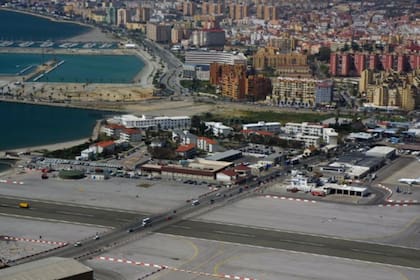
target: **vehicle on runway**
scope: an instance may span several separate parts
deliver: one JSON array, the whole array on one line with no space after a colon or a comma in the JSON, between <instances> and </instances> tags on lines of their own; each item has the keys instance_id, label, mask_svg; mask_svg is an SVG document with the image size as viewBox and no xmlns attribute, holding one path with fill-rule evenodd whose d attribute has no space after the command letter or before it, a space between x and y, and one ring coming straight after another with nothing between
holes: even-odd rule
<instances>
[{"instance_id":1,"label":"vehicle on runway","mask_svg":"<svg viewBox=\"0 0 420 280\"><path fill-rule=\"evenodd\" d=\"M20 208L25 208L26 209L30 208L30 204L27 202L20 202L19 205Z\"/></svg>"},{"instance_id":2,"label":"vehicle on runway","mask_svg":"<svg viewBox=\"0 0 420 280\"><path fill-rule=\"evenodd\" d=\"M151 218L147 217L146 219L145 217L142 221L142 225L143 227L150 226L152 222Z\"/></svg>"},{"instance_id":3,"label":"vehicle on runway","mask_svg":"<svg viewBox=\"0 0 420 280\"><path fill-rule=\"evenodd\" d=\"M402 178L398 180L398 182L411 185L414 184L420 184L420 177L414 179L406 178Z\"/></svg>"}]
</instances>

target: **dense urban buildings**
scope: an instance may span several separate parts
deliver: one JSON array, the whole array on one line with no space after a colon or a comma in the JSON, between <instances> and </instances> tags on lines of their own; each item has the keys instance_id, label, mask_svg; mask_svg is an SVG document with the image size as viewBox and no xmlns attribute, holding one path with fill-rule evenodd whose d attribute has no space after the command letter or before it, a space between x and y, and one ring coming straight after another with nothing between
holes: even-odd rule
<instances>
[{"instance_id":1,"label":"dense urban buildings","mask_svg":"<svg viewBox=\"0 0 420 280\"><path fill-rule=\"evenodd\" d=\"M420 107L420 80L419 69L406 73L402 73L391 71L383 71L374 73L372 70L364 70L361 76L359 88L361 92L367 99L370 104L377 107L394 108L398 108L407 111L409 111Z\"/></svg>"}]
</instances>

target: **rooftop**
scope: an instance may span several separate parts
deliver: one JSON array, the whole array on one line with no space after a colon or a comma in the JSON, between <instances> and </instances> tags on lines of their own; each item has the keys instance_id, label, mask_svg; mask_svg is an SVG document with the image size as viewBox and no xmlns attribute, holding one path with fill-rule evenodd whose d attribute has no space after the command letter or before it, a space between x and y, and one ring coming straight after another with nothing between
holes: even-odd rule
<instances>
[{"instance_id":1,"label":"rooftop","mask_svg":"<svg viewBox=\"0 0 420 280\"><path fill-rule=\"evenodd\" d=\"M0 279L5 280L44 280L67 279L71 279L75 275L79 274L92 272L92 269L84 265L73 259L67 258L55 257L47 258L23 264L0 270Z\"/></svg>"}]
</instances>

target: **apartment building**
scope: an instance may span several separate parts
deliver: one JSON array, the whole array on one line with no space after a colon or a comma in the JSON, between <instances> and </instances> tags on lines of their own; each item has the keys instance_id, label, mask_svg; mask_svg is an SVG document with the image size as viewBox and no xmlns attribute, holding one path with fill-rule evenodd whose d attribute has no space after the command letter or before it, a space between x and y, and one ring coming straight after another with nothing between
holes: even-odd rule
<instances>
[{"instance_id":1,"label":"apartment building","mask_svg":"<svg viewBox=\"0 0 420 280\"><path fill-rule=\"evenodd\" d=\"M375 71L379 71L383 70L387 71L391 70L399 72L407 72L420 68L420 54L416 53L389 53L385 52L381 53L365 52L357 52L355 53L345 52L343 53L332 53L330 57L330 73L334 76L360 76L364 70L368 69Z\"/></svg>"},{"instance_id":2,"label":"apartment building","mask_svg":"<svg viewBox=\"0 0 420 280\"><path fill-rule=\"evenodd\" d=\"M110 122L113 123L118 123L128 128L157 129L169 130L178 129L189 129L191 126L191 118L187 116L167 117L168 116L158 117L148 117L144 115L140 117L135 116L127 114L128 115L123 115L114 117Z\"/></svg>"},{"instance_id":3,"label":"apartment building","mask_svg":"<svg viewBox=\"0 0 420 280\"><path fill-rule=\"evenodd\" d=\"M146 30L147 34L147 38L155 42L160 43L168 43L171 39L171 26L169 25L157 23L150 23L150 21L147 25Z\"/></svg>"},{"instance_id":4,"label":"apartment building","mask_svg":"<svg viewBox=\"0 0 420 280\"><path fill-rule=\"evenodd\" d=\"M221 2L204 2L204 0L201 7L202 10L202 14L205 15L216 15L223 14L224 12L224 4Z\"/></svg>"},{"instance_id":5,"label":"apartment building","mask_svg":"<svg viewBox=\"0 0 420 280\"><path fill-rule=\"evenodd\" d=\"M279 78L272 79L273 87L271 96L267 96L267 101L273 105L289 107L311 107L315 106L316 102L317 90L318 85L327 86L326 82L320 80L310 79L301 79L295 78L277 77ZM322 90L318 90L319 95L323 95L326 93ZM327 84L332 86L332 82ZM321 100L321 97L317 98Z\"/></svg>"},{"instance_id":6,"label":"apartment building","mask_svg":"<svg viewBox=\"0 0 420 280\"><path fill-rule=\"evenodd\" d=\"M229 135L233 132L233 128L227 126L220 122L205 122L205 126L210 129L215 136L223 136L225 137Z\"/></svg>"},{"instance_id":7,"label":"apartment building","mask_svg":"<svg viewBox=\"0 0 420 280\"><path fill-rule=\"evenodd\" d=\"M283 130L288 137L292 137L293 140L303 141L307 147L312 146L319 147L320 143L325 143L331 145L337 145L338 137L338 133L332 128L324 127L323 125L315 124L311 124L307 122L299 123L295 123L289 122L284 126Z\"/></svg>"},{"instance_id":8,"label":"apartment building","mask_svg":"<svg viewBox=\"0 0 420 280\"><path fill-rule=\"evenodd\" d=\"M263 70L267 68L273 68L276 74L280 76L289 77L293 77L308 78L312 76L310 70L307 60L307 56L299 53L280 53L279 49L271 47L264 48L260 48L257 52L253 57L253 65L256 70Z\"/></svg>"},{"instance_id":9,"label":"apartment building","mask_svg":"<svg viewBox=\"0 0 420 280\"><path fill-rule=\"evenodd\" d=\"M212 63L210 66L210 83L219 86L222 95L236 100L241 100L245 99L252 100L261 100L265 99L266 95L270 93L272 88L271 85L271 80L262 76L247 75L247 67L243 64L236 64L232 65L228 64Z\"/></svg>"},{"instance_id":10,"label":"apartment building","mask_svg":"<svg viewBox=\"0 0 420 280\"><path fill-rule=\"evenodd\" d=\"M226 39L225 32L223 29L217 28L213 28L215 29L207 29L197 30L193 31L191 36L193 45L197 46L198 47L222 47L225 45Z\"/></svg>"},{"instance_id":11,"label":"apartment building","mask_svg":"<svg viewBox=\"0 0 420 280\"><path fill-rule=\"evenodd\" d=\"M253 131L266 131L277 134L278 133L281 131L281 124L278 122L268 122L260 121L257 123L242 124L242 129L246 131L248 130Z\"/></svg>"},{"instance_id":12,"label":"apartment building","mask_svg":"<svg viewBox=\"0 0 420 280\"><path fill-rule=\"evenodd\" d=\"M415 109L420 108L420 69L406 73L399 73L391 71L386 72L384 71L377 73L373 73L373 71L367 70L363 72L360 80L359 89L363 89L370 104L377 107L392 107L399 108L406 111L410 111Z\"/></svg>"},{"instance_id":13,"label":"apartment building","mask_svg":"<svg viewBox=\"0 0 420 280\"><path fill-rule=\"evenodd\" d=\"M233 20L241 20L245 18L249 17L249 5L247 4L241 4L233 3L229 5L229 18Z\"/></svg>"}]
</instances>

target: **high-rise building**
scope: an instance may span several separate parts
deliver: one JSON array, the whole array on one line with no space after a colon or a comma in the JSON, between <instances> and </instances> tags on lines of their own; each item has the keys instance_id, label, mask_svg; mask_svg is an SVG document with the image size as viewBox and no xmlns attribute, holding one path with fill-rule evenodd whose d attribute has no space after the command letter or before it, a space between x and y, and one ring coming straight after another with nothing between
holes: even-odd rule
<instances>
[{"instance_id":1,"label":"high-rise building","mask_svg":"<svg viewBox=\"0 0 420 280\"><path fill-rule=\"evenodd\" d=\"M146 22L150 20L150 11L151 11L150 7L138 7L136 10L136 17L137 21L142 22Z\"/></svg>"},{"instance_id":2,"label":"high-rise building","mask_svg":"<svg viewBox=\"0 0 420 280\"><path fill-rule=\"evenodd\" d=\"M387 72L383 71L378 73L374 73L372 79L366 88L368 102L371 103L375 106L384 107L397 107L403 110L409 111L420 108L420 70L415 70L408 73L401 72L401 73L390 71Z\"/></svg>"},{"instance_id":3,"label":"high-rise building","mask_svg":"<svg viewBox=\"0 0 420 280\"><path fill-rule=\"evenodd\" d=\"M331 75L336 76L348 76L350 72L350 55L347 53L342 54L336 53L332 53L330 56L330 71Z\"/></svg>"},{"instance_id":4,"label":"high-rise building","mask_svg":"<svg viewBox=\"0 0 420 280\"><path fill-rule=\"evenodd\" d=\"M262 19L266 21L277 20L280 18L280 13L281 9L280 6L269 5L265 5L264 4L260 5L257 5L256 10L256 16L258 19Z\"/></svg>"},{"instance_id":5,"label":"high-rise building","mask_svg":"<svg viewBox=\"0 0 420 280\"><path fill-rule=\"evenodd\" d=\"M256 70L261 70L265 69L270 68L274 69L276 74L280 76L293 77L304 77L308 78L312 76L310 70L307 60L307 56L303 54L297 53L281 53L275 48L268 47L259 49L253 57L253 65Z\"/></svg>"},{"instance_id":6,"label":"high-rise building","mask_svg":"<svg viewBox=\"0 0 420 280\"><path fill-rule=\"evenodd\" d=\"M121 8L117 10L117 26L125 26L127 22L127 10L123 8Z\"/></svg>"},{"instance_id":7,"label":"high-rise building","mask_svg":"<svg viewBox=\"0 0 420 280\"><path fill-rule=\"evenodd\" d=\"M241 20L247 17L249 17L249 5L245 4L238 4L234 3L229 5L229 18L233 20Z\"/></svg>"},{"instance_id":8,"label":"high-rise building","mask_svg":"<svg viewBox=\"0 0 420 280\"><path fill-rule=\"evenodd\" d=\"M279 77L272 80L273 88L271 96L267 96L267 101L274 105L285 107L307 107L307 108L315 106L316 100L317 86L325 82L319 80L309 79L289 78L283 77ZM320 92L319 99L326 97L324 96L320 96L326 92Z\"/></svg>"},{"instance_id":9,"label":"high-rise building","mask_svg":"<svg viewBox=\"0 0 420 280\"><path fill-rule=\"evenodd\" d=\"M197 30L193 31L192 36L192 41L193 45L200 47L220 47L224 46L225 42L226 42L225 31L222 29L203 29L201 30Z\"/></svg>"},{"instance_id":10,"label":"high-rise building","mask_svg":"<svg viewBox=\"0 0 420 280\"><path fill-rule=\"evenodd\" d=\"M249 100L255 101L259 100L263 100L267 97L266 96L271 94L272 90L272 88L271 79L267 78L262 75L252 75L248 76L245 82L245 90L246 98Z\"/></svg>"},{"instance_id":11,"label":"high-rise building","mask_svg":"<svg viewBox=\"0 0 420 280\"><path fill-rule=\"evenodd\" d=\"M368 85L372 83L373 73L373 71L369 69L366 69L362 71L359 82L359 93L366 93L367 91Z\"/></svg>"},{"instance_id":12,"label":"high-rise building","mask_svg":"<svg viewBox=\"0 0 420 280\"><path fill-rule=\"evenodd\" d=\"M147 38L153 41L160 43L167 43L170 41L171 37L171 26L169 25L164 24L152 23L149 22L147 25Z\"/></svg>"},{"instance_id":13,"label":"high-rise building","mask_svg":"<svg viewBox=\"0 0 420 280\"><path fill-rule=\"evenodd\" d=\"M203 2L202 5L202 12L200 12L204 15L219 15L224 13L224 7L223 3L216 2Z\"/></svg>"},{"instance_id":14,"label":"high-rise building","mask_svg":"<svg viewBox=\"0 0 420 280\"><path fill-rule=\"evenodd\" d=\"M107 8L106 13L106 22L111 25L116 25L117 23L117 11L114 7L110 6L112 7Z\"/></svg>"},{"instance_id":15,"label":"high-rise building","mask_svg":"<svg viewBox=\"0 0 420 280\"><path fill-rule=\"evenodd\" d=\"M247 66L243 64L230 64L212 63L210 66L210 83L218 86L222 95L237 100L242 100L246 99L251 100L260 100L265 99L266 96L271 93L271 80L261 76L252 76L254 75L247 76Z\"/></svg>"},{"instance_id":16,"label":"high-rise building","mask_svg":"<svg viewBox=\"0 0 420 280\"><path fill-rule=\"evenodd\" d=\"M196 3L188 0L183 2L183 15L186 16L194 16L196 12Z\"/></svg>"}]
</instances>

